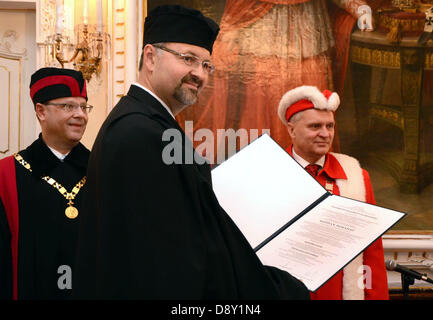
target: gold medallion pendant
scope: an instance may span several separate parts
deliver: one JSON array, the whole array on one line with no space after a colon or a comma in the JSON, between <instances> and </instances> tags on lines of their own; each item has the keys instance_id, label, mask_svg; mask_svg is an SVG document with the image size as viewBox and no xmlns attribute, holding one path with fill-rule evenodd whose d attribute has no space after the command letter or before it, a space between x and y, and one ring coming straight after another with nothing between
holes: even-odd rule
<instances>
[{"instance_id":1,"label":"gold medallion pendant","mask_svg":"<svg viewBox=\"0 0 433 320\"><path fill-rule=\"evenodd\" d=\"M70 206L65 209L65 215L70 219L75 219L78 215L78 209L74 208L76 207Z\"/></svg>"},{"instance_id":2,"label":"gold medallion pendant","mask_svg":"<svg viewBox=\"0 0 433 320\"><path fill-rule=\"evenodd\" d=\"M75 198L79 192L81 188L85 185L86 181L86 176L83 177L74 187L71 192L68 192L65 187L64 187L54 179L48 176L44 176L40 178L45 181L50 185L59 191L60 194L65 197L68 201L68 206L65 210L65 215L70 219L75 219L78 215L78 209L73 206ZM17 152L14 156L17 161L28 170L32 172L30 164L25 161Z\"/></svg>"}]
</instances>

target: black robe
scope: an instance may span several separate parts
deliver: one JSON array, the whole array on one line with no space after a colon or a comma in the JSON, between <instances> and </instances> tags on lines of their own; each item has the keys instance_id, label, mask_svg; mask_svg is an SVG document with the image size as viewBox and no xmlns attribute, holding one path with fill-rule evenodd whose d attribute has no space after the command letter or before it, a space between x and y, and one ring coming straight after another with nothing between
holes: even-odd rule
<instances>
[{"instance_id":1,"label":"black robe","mask_svg":"<svg viewBox=\"0 0 433 320\"><path fill-rule=\"evenodd\" d=\"M209 164L164 164L162 157L164 147L177 143L182 152L193 152L191 141L187 139L176 121L156 99L139 87L132 85L128 93L114 108L103 125L95 141L89 161L87 188L84 197L85 209L80 220L80 227L76 271L73 280L74 297L80 299L251 299L309 299L308 291L302 283L287 273L270 267L264 267L243 235L220 206L212 189ZM176 130L181 138L163 142L163 134L167 129Z\"/></svg>"},{"instance_id":2,"label":"black robe","mask_svg":"<svg viewBox=\"0 0 433 320\"><path fill-rule=\"evenodd\" d=\"M68 279L61 277L71 273L65 269L69 267L73 274L77 240L79 215L76 219L69 219L65 214L68 202L60 192L41 178L48 175L64 186L69 193L73 188L86 174L89 151L81 144L77 144L65 158L63 162L56 157L40 137L27 148L19 152L23 159L31 165L32 173L15 160L16 178L19 214L18 259L17 285L18 299L66 299L70 297L72 290L64 287L68 284ZM4 204L0 198L0 298L12 298L11 233L8 226ZM81 196L85 185L74 199L74 205L80 212L81 208ZM58 284L60 278L60 289Z\"/></svg>"}]
</instances>

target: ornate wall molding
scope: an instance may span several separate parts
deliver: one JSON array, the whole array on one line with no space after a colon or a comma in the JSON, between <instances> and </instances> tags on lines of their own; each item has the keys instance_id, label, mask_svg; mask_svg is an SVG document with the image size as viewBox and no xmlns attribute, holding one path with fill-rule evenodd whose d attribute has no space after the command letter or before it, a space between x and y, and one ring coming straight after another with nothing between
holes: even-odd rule
<instances>
[{"instance_id":1,"label":"ornate wall molding","mask_svg":"<svg viewBox=\"0 0 433 320\"><path fill-rule=\"evenodd\" d=\"M22 67L23 61L27 56L27 49L17 45L17 39L22 36L18 31L11 29L7 29L0 36L0 58L4 59L0 66L1 76L3 80L2 84L6 92L1 97L3 100L2 107L7 109L2 110L2 119L0 120L2 128L8 132L2 130L2 142L0 148L0 156L5 156L21 148L21 129L22 89Z\"/></svg>"},{"instance_id":2,"label":"ornate wall molding","mask_svg":"<svg viewBox=\"0 0 433 320\"><path fill-rule=\"evenodd\" d=\"M56 0L36 0L36 12L37 16L36 25L36 39L38 44L44 44L46 37L51 35L55 32L56 12ZM68 36L73 40L75 35L74 34L74 23L75 7L74 0L64 0L64 10L63 17L64 33Z\"/></svg>"},{"instance_id":3,"label":"ornate wall molding","mask_svg":"<svg viewBox=\"0 0 433 320\"><path fill-rule=\"evenodd\" d=\"M382 237L385 255L385 260L394 260L399 264L423 274L427 274L431 278L433 278L433 234L393 234L386 234ZM401 288L401 278L399 273L392 271L388 271L388 284L391 289L397 288ZM411 287L418 288L433 288L433 285L423 281L416 280L414 285Z\"/></svg>"},{"instance_id":4,"label":"ornate wall molding","mask_svg":"<svg viewBox=\"0 0 433 320\"><path fill-rule=\"evenodd\" d=\"M0 41L0 55L4 57L8 57L17 59L21 59L27 55L27 50L24 48L18 48L16 45L16 41L20 35L17 31L10 29L6 30L5 30L1 36Z\"/></svg>"},{"instance_id":5,"label":"ornate wall molding","mask_svg":"<svg viewBox=\"0 0 433 320\"><path fill-rule=\"evenodd\" d=\"M0 109L0 155L6 155L10 151L11 135L11 115L12 111L11 104L11 71L7 67L2 65L0 59L0 79L2 83L2 87L5 89L0 100L2 103L2 109Z\"/></svg>"},{"instance_id":6,"label":"ornate wall molding","mask_svg":"<svg viewBox=\"0 0 433 320\"><path fill-rule=\"evenodd\" d=\"M125 93L126 94L130 84L136 81L137 67L137 55L139 44L138 37L139 31L139 25L142 25L141 18L141 5L139 0L116 0L112 2L112 15L111 19L112 41L112 103L113 107Z\"/></svg>"},{"instance_id":7,"label":"ornate wall molding","mask_svg":"<svg viewBox=\"0 0 433 320\"><path fill-rule=\"evenodd\" d=\"M112 73L113 77L112 88L112 105L115 105L126 92L126 37L125 6L125 0L113 0L112 17Z\"/></svg>"},{"instance_id":8,"label":"ornate wall molding","mask_svg":"<svg viewBox=\"0 0 433 320\"><path fill-rule=\"evenodd\" d=\"M22 129L21 125L22 93L22 61L23 57L15 54L9 53L4 54L0 52L0 75L2 86L1 91L2 93L0 98L1 100L0 125L2 129L0 137L0 157L7 156L14 152L18 151L21 147L21 133Z\"/></svg>"},{"instance_id":9,"label":"ornate wall molding","mask_svg":"<svg viewBox=\"0 0 433 320\"><path fill-rule=\"evenodd\" d=\"M37 42L44 42L46 37L52 33L54 29L54 25L56 17L55 15L56 13L56 2L52 0L39 0L39 21L37 24L39 32L37 34Z\"/></svg>"}]
</instances>

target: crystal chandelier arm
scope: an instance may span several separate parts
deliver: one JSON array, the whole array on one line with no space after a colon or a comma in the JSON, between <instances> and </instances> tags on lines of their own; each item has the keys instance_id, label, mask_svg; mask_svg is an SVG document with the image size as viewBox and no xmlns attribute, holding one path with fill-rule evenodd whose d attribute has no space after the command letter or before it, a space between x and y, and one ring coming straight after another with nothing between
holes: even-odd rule
<instances>
[{"instance_id":1,"label":"crystal chandelier arm","mask_svg":"<svg viewBox=\"0 0 433 320\"><path fill-rule=\"evenodd\" d=\"M81 48L76 48L73 55L70 59L64 59L63 55L63 51L61 48L61 38L57 38L56 40L55 49L56 54L55 55L57 61L61 64L62 68L64 68L64 64L72 62L77 56Z\"/></svg>"},{"instance_id":2,"label":"crystal chandelier arm","mask_svg":"<svg viewBox=\"0 0 433 320\"><path fill-rule=\"evenodd\" d=\"M96 33L94 30L94 26L85 24L77 26L77 40L76 44L71 43L69 36L58 33L48 37L46 43L46 50L47 62L49 58L51 63L60 64L63 69L68 63L73 63L75 69L80 71L83 73L83 77L89 82L93 74L99 76L103 66L103 60L110 47L110 35L101 31L99 25ZM69 51L72 48L73 52Z\"/></svg>"}]
</instances>

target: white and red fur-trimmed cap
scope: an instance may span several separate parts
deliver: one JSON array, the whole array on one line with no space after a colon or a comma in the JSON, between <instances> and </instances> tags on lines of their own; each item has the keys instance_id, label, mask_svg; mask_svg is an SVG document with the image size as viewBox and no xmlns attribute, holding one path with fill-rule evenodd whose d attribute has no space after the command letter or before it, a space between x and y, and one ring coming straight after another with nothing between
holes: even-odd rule
<instances>
[{"instance_id":1,"label":"white and red fur-trimmed cap","mask_svg":"<svg viewBox=\"0 0 433 320\"><path fill-rule=\"evenodd\" d=\"M311 109L326 110L334 112L336 111L340 103L340 99L337 93L326 90L320 92L318 88L314 86L300 86L285 93L281 99L278 108L278 115L281 121L286 125L292 116L297 113L306 110Z\"/></svg>"}]
</instances>

